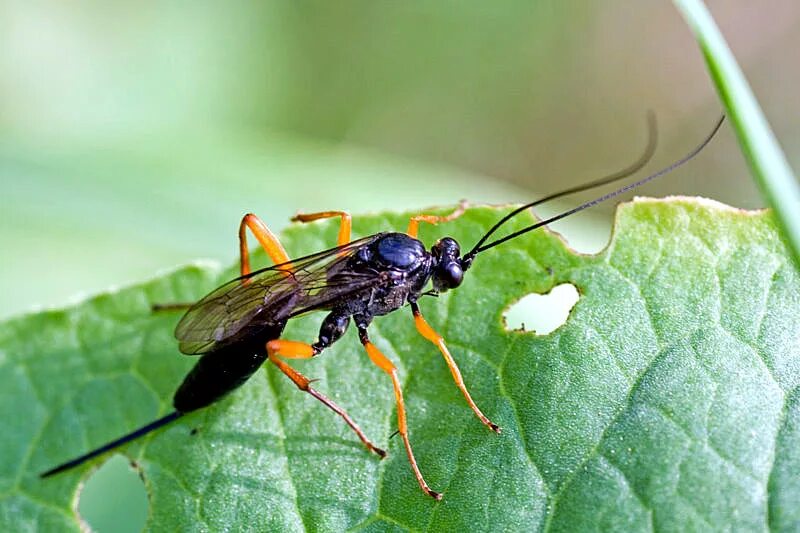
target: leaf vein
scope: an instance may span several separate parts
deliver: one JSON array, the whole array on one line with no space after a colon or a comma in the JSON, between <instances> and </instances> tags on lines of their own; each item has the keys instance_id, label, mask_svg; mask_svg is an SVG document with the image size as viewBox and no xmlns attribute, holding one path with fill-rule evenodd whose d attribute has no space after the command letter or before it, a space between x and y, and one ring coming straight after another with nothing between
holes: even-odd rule
<instances>
[{"instance_id":1,"label":"leaf vein","mask_svg":"<svg viewBox=\"0 0 800 533\"><path fill-rule=\"evenodd\" d=\"M518 342L520 337L516 336L509 343L505 353L503 354L500 373L499 390L500 394L508 401L514 416L514 420L517 427L515 432L518 437L525 456L528 462L542 482L543 490L549 499L552 495L551 490L545 479L541 473L541 469L535 461L526 438L522 421L519 414L519 409L512 395L506 390L504 375L507 361L512 349Z\"/></svg>"},{"instance_id":2,"label":"leaf vein","mask_svg":"<svg viewBox=\"0 0 800 533\"><path fill-rule=\"evenodd\" d=\"M575 479L580 471L584 468L589 461L596 456L601 445L604 441L609 430L616 425L622 415L626 413L632 405L632 401L635 393L641 385L643 380L656 363L669 352L669 348L664 348L650 361L637 377L633 384L629 390L626 398L613 418L605 428L601 434L597 442L580 463L576 466L568 477L563 482L553 497L551 503L551 512L545 524L544 531L549 531L559 500ZM676 341L674 345L686 339L685 338Z\"/></svg>"}]
</instances>

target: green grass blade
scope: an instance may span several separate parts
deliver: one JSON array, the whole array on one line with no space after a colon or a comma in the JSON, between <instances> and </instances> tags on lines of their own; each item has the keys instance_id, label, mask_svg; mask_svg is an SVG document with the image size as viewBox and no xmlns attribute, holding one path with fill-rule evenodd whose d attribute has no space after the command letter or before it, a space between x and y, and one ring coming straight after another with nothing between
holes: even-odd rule
<instances>
[{"instance_id":1,"label":"green grass blade","mask_svg":"<svg viewBox=\"0 0 800 533\"><path fill-rule=\"evenodd\" d=\"M744 76L720 31L702 0L673 0L695 34L705 57L710 72L738 138L755 180L769 204L773 207L780 225L793 252L795 260L800 264L800 187L757 102Z\"/></svg>"}]
</instances>

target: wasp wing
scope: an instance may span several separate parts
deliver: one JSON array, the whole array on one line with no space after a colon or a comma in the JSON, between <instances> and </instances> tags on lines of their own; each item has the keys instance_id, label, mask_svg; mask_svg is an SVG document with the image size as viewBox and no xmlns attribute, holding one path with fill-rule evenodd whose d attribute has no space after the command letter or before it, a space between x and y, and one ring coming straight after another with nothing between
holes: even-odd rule
<instances>
[{"instance_id":1,"label":"wasp wing","mask_svg":"<svg viewBox=\"0 0 800 533\"><path fill-rule=\"evenodd\" d=\"M221 286L203 298L189 309L176 327L175 336L180 341L179 350L185 354L202 354L243 338L265 326L278 324L290 318L311 310L326 308L343 297L356 291L364 289L380 281L378 276L367 272L354 272L347 267L348 260L361 248L370 244L383 234L375 234L338 247L293 260L289 263L265 268L235 279Z\"/></svg>"}]
</instances>

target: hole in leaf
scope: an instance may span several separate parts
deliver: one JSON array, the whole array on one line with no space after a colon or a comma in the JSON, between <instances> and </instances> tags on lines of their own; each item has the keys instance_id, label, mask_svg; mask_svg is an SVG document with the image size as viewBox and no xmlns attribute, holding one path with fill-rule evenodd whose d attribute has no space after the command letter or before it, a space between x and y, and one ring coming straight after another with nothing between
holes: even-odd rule
<instances>
[{"instance_id":1,"label":"hole in leaf","mask_svg":"<svg viewBox=\"0 0 800 533\"><path fill-rule=\"evenodd\" d=\"M505 321L506 329L517 331L532 331L540 335L547 335L565 323L571 310L579 299L579 294L575 286L571 284L562 284L555 287L547 294L528 294L513 304L504 312L503 317Z\"/></svg>"},{"instance_id":2,"label":"hole in leaf","mask_svg":"<svg viewBox=\"0 0 800 533\"><path fill-rule=\"evenodd\" d=\"M89 477L83 487L78 505L79 514L92 530L100 533L111 532L137 533L143 530L148 512L148 501L144 484L138 473L132 468L128 459L120 455L114 455Z\"/></svg>"}]
</instances>

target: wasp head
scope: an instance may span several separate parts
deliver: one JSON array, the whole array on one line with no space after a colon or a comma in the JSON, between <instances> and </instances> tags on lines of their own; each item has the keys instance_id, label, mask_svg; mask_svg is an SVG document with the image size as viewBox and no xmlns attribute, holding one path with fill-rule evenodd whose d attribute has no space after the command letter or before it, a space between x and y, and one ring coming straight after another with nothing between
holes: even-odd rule
<instances>
[{"instance_id":1,"label":"wasp head","mask_svg":"<svg viewBox=\"0 0 800 533\"><path fill-rule=\"evenodd\" d=\"M434 290L436 292L443 292L457 287L462 283L464 272L467 266L463 264L462 258L460 256L460 245L452 238L446 237L439 240L432 248L431 252L435 260L435 265L432 278Z\"/></svg>"}]
</instances>

